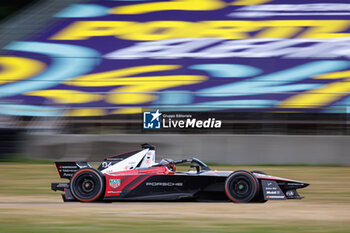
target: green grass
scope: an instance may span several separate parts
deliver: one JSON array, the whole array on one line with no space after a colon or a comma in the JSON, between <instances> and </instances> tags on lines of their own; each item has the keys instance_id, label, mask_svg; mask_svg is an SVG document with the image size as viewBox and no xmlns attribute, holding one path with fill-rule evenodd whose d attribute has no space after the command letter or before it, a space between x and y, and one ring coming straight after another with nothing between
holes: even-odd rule
<instances>
[{"instance_id":1,"label":"green grass","mask_svg":"<svg viewBox=\"0 0 350 233\"><path fill-rule=\"evenodd\" d=\"M204 233L215 232L235 232L250 233L277 232L328 233L332 232L336 233L350 232L350 167L302 166L213 166L213 169L222 170L261 170L273 175L304 181L310 183L309 187L299 190L306 199L287 201L270 201L265 204L246 204L241 205L229 203L165 203L161 202L149 203L138 202L108 203L63 203L60 197L60 192L54 192L50 190L50 184L59 180L54 164L8 163L0 163L0 233L42 233L46 232L59 233L126 232L143 232L150 233L165 232L169 233L176 232L200 232Z\"/></svg>"}]
</instances>

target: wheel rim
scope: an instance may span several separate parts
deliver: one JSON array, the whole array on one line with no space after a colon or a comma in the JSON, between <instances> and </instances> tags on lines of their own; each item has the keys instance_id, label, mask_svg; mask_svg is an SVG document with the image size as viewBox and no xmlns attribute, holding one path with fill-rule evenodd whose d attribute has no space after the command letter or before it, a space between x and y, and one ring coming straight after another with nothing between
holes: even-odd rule
<instances>
[{"instance_id":1,"label":"wheel rim","mask_svg":"<svg viewBox=\"0 0 350 233\"><path fill-rule=\"evenodd\" d=\"M88 193L92 192L94 188L95 184L95 182L91 179L87 178L89 179L85 179L82 183L81 187L83 192Z\"/></svg>"},{"instance_id":2,"label":"wheel rim","mask_svg":"<svg viewBox=\"0 0 350 233\"><path fill-rule=\"evenodd\" d=\"M97 175L93 173L88 171L89 172L83 172L79 174L75 177L73 182L72 185L72 190L76 197L80 200L85 201L89 201L98 197L101 192L102 186L101 180L100 179Z\"/></svg>"},{"instance_id":3,"label":"wheel rim","mask_svg":"<svg viewBox=\"0 0 350 233\"><path fill-rule=\"evenodd\" d=\"M234 186L234 189L235 193L239 194L237 195L242 195L246 194L249 189L249 184L244 180L243 179L239 180Z\"/></svg>"},{"instance_id":4,"label":"wheel rim","mask_svg":"<svg viewBox=\"0 0 350 233\"><path fill-rule=\"evenodd\" d=\"M247 177L241 176L239 176L235 178L230 182L231 190L230 188L232 196L236 199L243 199L248 197L252 192L252 187L251 183Z\"/></svg>"},{"instance_id":5,"label":"wheel rim","mask_svg":"<svg viewBox=\"0 0 350 233\"><path fill-rule=\"evenodd\" d=\"M248 202L253 199L257 191L256 183L255 182L249 175L244 173L245 174L236 174L232 176L230 180L228 180L227 187L227 191L232 200L236 202Z\"/></svg>"}]
</instances>

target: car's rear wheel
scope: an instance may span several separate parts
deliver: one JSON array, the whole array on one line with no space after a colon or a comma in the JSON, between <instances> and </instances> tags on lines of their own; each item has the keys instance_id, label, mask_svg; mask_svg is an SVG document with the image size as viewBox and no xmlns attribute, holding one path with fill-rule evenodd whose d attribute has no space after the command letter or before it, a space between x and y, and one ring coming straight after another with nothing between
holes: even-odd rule
<instances>
[{"instance_id":1,"label":"car's rear wheel","mask_svg":"<svg viewBox=\"0 0 350 233\"><path fill-rule=\"evenodd\" d=\"M225 191L228 198L234 202L240 203L244 203L252 201L256 196L259 192L259 185L258 181L253 174L247 171L237 171L233 173L226 179L225 186Z\"/></svg>"},{"instance_id":2,"label":"car's rear wheel","mask_svg":"<svg viewBox=\"0 0 350 233\"><path fill-rule=\"evenodd\" d=\"M89 202L96 201L100 200L103 196L105 188L105 178L103 174L99 171L92 168L86 168L78 171L74 174L71 180L70 184L70 188L73 196L78 200L82 202Z\"/></svg>"}]
</instances>

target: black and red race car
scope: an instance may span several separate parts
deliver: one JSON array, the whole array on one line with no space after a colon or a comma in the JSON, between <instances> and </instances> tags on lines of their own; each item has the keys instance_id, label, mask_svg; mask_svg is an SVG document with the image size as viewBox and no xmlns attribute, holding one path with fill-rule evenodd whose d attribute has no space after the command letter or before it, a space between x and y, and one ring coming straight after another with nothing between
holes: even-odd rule
<instances>
[{"instance_id":1,"label":"black and red race car","mask_svg":"<svg viewBox=\"0 0 350 233\"><path fill-rule=\"evenodd\" d=\"M92 168L87 162L60 161L55 163L60 178L66 178L70 181L66 183L52 183L52 190L65 191L62 195L64 201L78 201L82 202L105 201L174 201L178 200L201 201L231 201L239 203L246 202L263 202L270 200L301 199L296 190L310 185L303 182L268 175L259 171L246 171L242 170L232 171L213 171L203 162L195 158L176 160L164 159L155 164L155 147L144 143L141 150L121 154L106 158L97 169ZM193 170L185 172L176 172L176 165L188 163Z\"/></svg>"}]
</instances>

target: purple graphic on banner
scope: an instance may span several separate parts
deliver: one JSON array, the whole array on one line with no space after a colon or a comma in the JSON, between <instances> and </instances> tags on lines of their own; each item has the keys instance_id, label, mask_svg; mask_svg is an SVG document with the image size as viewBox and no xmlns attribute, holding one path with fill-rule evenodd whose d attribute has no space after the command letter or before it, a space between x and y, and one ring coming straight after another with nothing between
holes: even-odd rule
<instances>
[{"instance_id":1,"label":"purple graphic on banner","mask_svg":"<svg viewBox=\"0 0 350 233\"><path fill-rule=\"evenodd\" d=\"M12 42L4 48L8 54L0 58L0 114L39 116L97 116L142 113L141 108L183 109L190 111L213 109L223 111L230 111L246 109L304 112L345 112L350 102L349 92L350 88L350 5L349 1L321 0L261 0L184 0L162 1L106 1L102 0L72 5L52 17L56 20L54 25L43 29L38 36L33 36L25 41Z\"/></svg>"}]
</instances>

